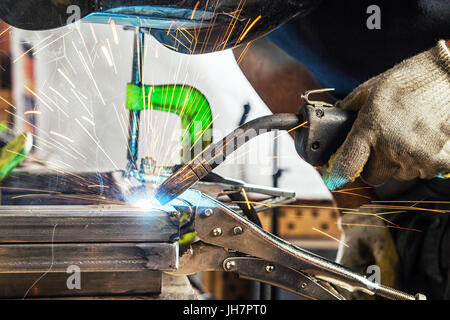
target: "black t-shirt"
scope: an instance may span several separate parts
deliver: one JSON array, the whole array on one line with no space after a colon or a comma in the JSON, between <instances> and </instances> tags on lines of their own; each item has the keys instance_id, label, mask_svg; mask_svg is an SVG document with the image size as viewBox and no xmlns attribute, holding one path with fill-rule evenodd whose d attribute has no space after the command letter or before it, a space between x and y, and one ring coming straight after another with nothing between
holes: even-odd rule
<instances>
[{"instance_id":1,"label":"black t-shirt","mask_svg":"<svg viewBox=\"0 0 450 320\"><path fill-rule=\"evenodd\" d=\"M269 34L268 38L297 60L309 70L322 86L336 88L336 96L341 99L357 86L370 78L383 72L405 59L430 48L440 39L450 39L450 0L443 0L323 0L318 7L307 16L294 19ZM379 7L380 29L369 29L367 25L368 18L371 26L376 18L374 10L367 14L367 8L373 4Z\"/></svg>"}]
</instances>

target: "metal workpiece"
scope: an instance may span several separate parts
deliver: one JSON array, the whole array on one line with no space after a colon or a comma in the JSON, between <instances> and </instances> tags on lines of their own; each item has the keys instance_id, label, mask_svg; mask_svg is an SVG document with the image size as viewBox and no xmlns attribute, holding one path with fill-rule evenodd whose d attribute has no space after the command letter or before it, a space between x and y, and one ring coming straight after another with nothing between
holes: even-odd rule
<instances>
[{"instance_id":1,"label":"metal workpiece","mask_svg":"<svg viewBox=\"0 0 450 320\"><path fill-rule=\"evenodd\" d=\"M236 129L220 141L211 145L195 158L181 168L160 185L155 195L156 199L162 204L166 204L178 196L226 160L228 156L250 140L261 134L275 130L290 130L299 125L299 119L297 115L293 114L275 114L262 117L252 120Z\"/></svg>"},{"instance_id":2,"label":"metal workpiece","mask_svg":"<svg viewBox=\"0 0 450 320\"><path fill-rule=\"evenodd\" d=\"M72 272L76 269L70 269L57 272L54 271L46 273L44 277L42 271L37 272L15 273L0 273L0 298L13 299L44 298L55 298L59 299L63 297L90 297L126 295L139 295L160 294L162 286L162 272L149 270L121 271L103 272L85 271L81 265L80 271L81 279L80 288L69 288L67 284L68 278L74 274L67 273L68 270Z\"/></svg>"},{"instance_id":3,"label":"metal workpiece","mask_svg":"<svg viewBox=\"0 0 450 320\"><path fill-rule=\"evenodd\" d=\"M199 239L204 242L212 245L229 249L250 256L256 257L269 263L273 262L284 267L300 272L319 281L323 281L349 291L362 291L369 294L377 294L389 299L397 299L416 300L415 296L375 283L343 266L300 248L296 247L284 240L258 227L258 226L207 196L203 195L203 204L211 203L208 208L213 210L213 214L204 215L205 207L198 207L195 213L195 230ZM237 228L241 228L239 232L235 232ZM221 230L219 236L217 229Z\"/></svg>"},{"instance_id":4,"label":"metal workpiece","mask_svg":"<svg viewBox=\"0 0 450 320\"><path fill-rule=\"evenodd\" d=\"M66 271L69 266L77 266L84 271L96 271L100 272L119 271L156 270L173 270L178 268L178 243L148 243L144 244L128 243L47 243L45 244L28 244L0 245L0 273L15 273L44 272L50 268L52 272Z\"/></svg>"},{"instance_id":5,"label":"metal workpiece","mask_svg":"<svg viewBox=\"0 0 450 320\"><path fill-rule=\"evenodd\" d=\"M50 297L127 294L152 294L161 292L161 279L163 270L175 270L179 267L178 262L179 255L178 242L180 230L178 212L173 210L144 208L128 206L100 206L96 205L72 206L59 205L57 206L0 206L0 294L0 298ZM71 290L66 283L73 272L79 272L82 280L81 290Z\"/></svg>"},{"instance_id":6,"label":"metal workpiece","mask_svg":"<svg viewBox=\"0 0 450 320\"><path fill-rule=\"evenodd\" d=\"M179 236L178 212L159 209L148 209L123 205L125 206L0 206L0 243L49 243L53 242L62 243L97 242L172 242L177 240Z\"/></svg>"},{"instance_id":7,"label":"metal workpiece","mask_svg":"<svg viewBox=\"0 0 450 320\"><path fill-rule=\"evenodd\" d=\"M121 186L122 181L117 180L117 177L122 176L122 172L104 172L82 172L62 174L63 173L44 171L26 171L19 168L10 173L2 182L1 189L1 205L97 205L117 203L122 203L123 201Z\"/></svg>"}]
</instances>

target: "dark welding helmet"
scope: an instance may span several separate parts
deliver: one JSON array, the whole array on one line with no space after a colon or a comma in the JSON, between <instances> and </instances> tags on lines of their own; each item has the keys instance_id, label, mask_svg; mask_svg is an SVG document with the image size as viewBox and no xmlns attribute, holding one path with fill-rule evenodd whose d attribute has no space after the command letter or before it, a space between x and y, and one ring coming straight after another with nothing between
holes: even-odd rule
<instances>
[{"instance_id":1,"label":"dark welding helmet","mask_svg":"<svg viewBox=\"0 0 450 320\"><path fill-rule=\"evenodd\" d=\"M148 30L156 39L169 48L182 53L196 54L218 51L244 44L263 36L293 17L306 14L314 8L320 0L0 0L0 18L12 26L22 29L33 30L44 30L60 27L80 20L93 23L110 23L113 19L115 24L130 27L139 27Z\"/></svg>"}]
</instances>

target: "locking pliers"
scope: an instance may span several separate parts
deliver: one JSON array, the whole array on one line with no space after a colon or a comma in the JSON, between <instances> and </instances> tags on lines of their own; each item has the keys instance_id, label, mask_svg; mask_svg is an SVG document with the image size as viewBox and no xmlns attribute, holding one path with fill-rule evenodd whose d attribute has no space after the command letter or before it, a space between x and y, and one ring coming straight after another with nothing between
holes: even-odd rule
<instances>
[{"instance_id":1,"label":"locking pliers","mask_svg":"<svg viewBox=\"0 0 450 320\"><path fill-rule=\"evenodd\" d=\"M203 271L220 271L235 272L241 277L259 281L279 287L310 299L333 299L340 300L344 298L337 289L344 289L350 291L361 291L371 295L378 295L388 299L403 300L411 300L426 299L422 294L412 295L371 281L365 277L343 266L298 247L266 231L225 205L209 196L194 190L188 190L172 204L177 209L188 213L193 220L193 226L198 238L180 257L178 270L170 273L180 275L188 275Z\"/></svg>"}]
</instances>

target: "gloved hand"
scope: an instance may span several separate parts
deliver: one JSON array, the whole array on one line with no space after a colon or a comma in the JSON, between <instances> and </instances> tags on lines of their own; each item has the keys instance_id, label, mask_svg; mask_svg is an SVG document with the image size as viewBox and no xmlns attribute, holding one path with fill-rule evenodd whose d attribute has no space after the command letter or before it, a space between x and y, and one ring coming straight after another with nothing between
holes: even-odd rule
<instances>
[{"instance_id":1,"label":"gloved hand","mask_svg":"<svg viewBox=\"0 0 450 320\"><path fill-rule=\"evenodd\" d=\"M399 258L391 234L384 221L376 216L376 210L361 207L358 212L344 214L339 221L340 228L343 232L340 242L346 245L340 245L336 261L341 264L363 275L366 275L370 280L374 281L371 277L376 277L375 272L379 272L379 280L381 284L393 287L399 287ZM367 299L368 296L360 292L348 293L350 292L341 292L347 299Z\"/></svg>"},{"instance_id":2,"label":"gloved hand","mask_svg":"<svg viewBox=\"0 0 450 320\"><path fill-rule=\"evenodd\" d=\"M402 62L384 73L369 80L355 89L348 97L337 103L338 107L358 111L358 115L344 143L330 159L328 165L323 168L322 175L325 183L330 190L336 189L360 176L370 185L380 185L392 177L401 180L411 180L415 178L429 179L437 177L450 177L450 54L448 42L441 40L435 47Z\"/></svg>"}]
</instances>

